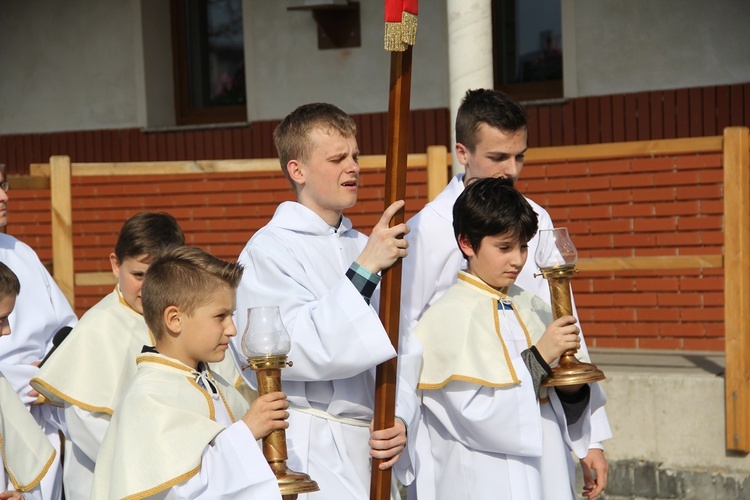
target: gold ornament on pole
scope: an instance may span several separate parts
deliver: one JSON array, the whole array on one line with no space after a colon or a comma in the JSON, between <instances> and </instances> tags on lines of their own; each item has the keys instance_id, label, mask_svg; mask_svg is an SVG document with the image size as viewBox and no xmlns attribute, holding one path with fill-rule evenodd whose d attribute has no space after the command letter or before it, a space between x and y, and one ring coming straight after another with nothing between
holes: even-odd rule
<instances>
[{"instance_id":1,"label":"gold ornament on pole","mask_svg":"<svg viewBox=\"0 0 750 500\"><path fill-rule=\"evenodd\" d=\"M247 309L247 326L243 334L241 346L250 368L256 372L259 396L274 392L281 391L281 369L288 365L292 367L292 362L287 360L287 355L291 347L291 340L281 320L278 306L268 306ZM319 491L318 485L306 474L293 471L286 466L287 452L285 430L279 429L272 432L263 439L263 453L276 477L284 500L295 500L298 494Z\"/></svg>"},{"instance_id":2,"label":"gold ornament on pole","mask_svg":"<svg viewBox=\"0 0 750 500\"><path fill-rule=\"evenodd\" d=\"M539 243L535 256L535 261L540 270L543 277L548 280L550 291L552 310L554 319L573 314L572 301L570 283L570 277L578 271L575 266L578 258L577 251L570 238L567 229L563 228L539 230ZM563 353L558 362L552 369L552 374L541 383L546 386L568 386L605 380L605 374L593 364L579 361L575 356L577 350L571 349Z\"/></svg>"}]
</instances>

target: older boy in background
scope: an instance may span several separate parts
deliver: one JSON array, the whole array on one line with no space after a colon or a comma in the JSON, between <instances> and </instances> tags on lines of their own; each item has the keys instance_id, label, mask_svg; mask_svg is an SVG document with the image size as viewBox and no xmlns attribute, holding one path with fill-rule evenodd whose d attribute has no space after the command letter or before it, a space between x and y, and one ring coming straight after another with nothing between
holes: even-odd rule
<instances>
[{"instance_id":1,"label":"older boy in background","mask_svg":"<svg viewBox=\"0 0 750 500\"><path fill-rule=\"evenodd\" d=\"M244 331L246 309L257 306L278 306L292 342L289 358L295 365L282 371L283 382L292 408L287 435L290 468L308 473L320 485L320 492L308 494L311 499L360 499L369 497L370 455L384 460L382 470L394 465L398 478L405 483L412 481L411 446L407 446L406 425L417 423L416 387L400 380L395 424L392 428L371 432L369 428L373 415L376 365L397 355L378 317L374 293L380 278L377 274L407 254L405 240L399 238L409 230L404 223L389 229L388 222L405 203L399 200L386 210L368 238L352 228L352 222L341 213L356 203L360 172L355 124L347 114L331 104L318 103L300 106L284 119L273 133L283 172L295 190L297 201L280 203L271 221L252 237L238 259L247 269L238 291L238 331ZM406 344L401 344L400 370L418 371L420 352L405 354ZM239 339L235 337L233 345L242 362Z\"/></svg>"}]
</instances>

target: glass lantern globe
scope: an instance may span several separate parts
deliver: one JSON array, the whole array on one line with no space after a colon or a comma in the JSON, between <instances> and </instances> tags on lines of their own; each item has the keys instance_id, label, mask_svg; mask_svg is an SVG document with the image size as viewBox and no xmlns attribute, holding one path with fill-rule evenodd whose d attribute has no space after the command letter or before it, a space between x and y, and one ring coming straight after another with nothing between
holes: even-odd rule
<instances>
[{"instance_id":1,"label":"glass lantern globe","mask_svg":"<svg viewBox=\"0 0 750 500\"><path fill-rule=\"evenodd\" d=\"M291 348L291 341L282 321L278 306L261 306L247 309L247 325L242 335L241 346L243 352L247 359L270 356L284 356L288 354Z\"/></svg>"},{"instance_id":2,"label":"glass lantern globe","mask_svg":"<svg viewBox=\"0 0 750 500\"><path fill-rule=\"evenodd\" d=\"M563 227L559 228L539 230L539 242L537 250L535 254L535 262L540 269L546 269L570 266L575 266L578 256L577 251L568 233L567 228Z\"/></svg>"}]
</instances>

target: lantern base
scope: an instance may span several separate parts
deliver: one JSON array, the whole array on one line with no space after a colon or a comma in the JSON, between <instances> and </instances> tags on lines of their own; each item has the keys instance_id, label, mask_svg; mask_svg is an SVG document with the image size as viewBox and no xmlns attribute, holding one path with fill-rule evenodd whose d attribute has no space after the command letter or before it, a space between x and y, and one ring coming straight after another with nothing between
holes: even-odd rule
<instances>
[{"instance_id":1,"label":"lantern base","mask_svg":"<svg viewBox=\"0 0 750 500\"><path fill-rule=\"evenodd\" d=\"M309 475L294 471L286 467L285 463L271 464L272 469L277 479L282 496L294 495L319 491L319 487L315 481L311 479Z\"/></svg>"},{"instance_id":2,"label":"lantern base","mask_svg":"<svg viewBox=\"0 0 750 500\"><path fill-rule=\"evenodd\" d=\"M564 356L561 359L557 366L552 368L552 374L542 382L542 386L568 386L595 382L603 380L606 378L603 372L597 368L594 364L580 362L573 356Z\"/></svg>"}]
</instances>

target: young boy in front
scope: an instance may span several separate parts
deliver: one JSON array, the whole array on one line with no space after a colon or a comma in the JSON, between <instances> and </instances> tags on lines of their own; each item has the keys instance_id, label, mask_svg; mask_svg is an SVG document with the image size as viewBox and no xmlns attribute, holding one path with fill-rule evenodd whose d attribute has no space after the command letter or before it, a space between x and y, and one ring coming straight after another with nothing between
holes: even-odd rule
<instances>
[{"instance_id":1,"label":"young boy in front","mask_svg":"<svg viewBox=\"0 0 750 500\"><path fill-rule=\"evenodd\" d=\"M152 263L143 285L143 305L145 321L157 340L155 348L144 346L142 354L137 358L138 369L114 414L98 458L91 498L95 500L150 497L167 498L212 498L252 500L281 499L277 482L256 441L274 430L286 428L287 406L284 392L274 392L255 399L249 410L247 403L231 384L210 372L209 363L219 363L225 358L230 339L237 334L232 318L235 307L235 292L242 275L242 266L217 259L196 247L182 247L171 250Z\"/></svg>"},{"instance_id":2,"label":"young boy in front","mask_svg":"<svg viewBox=\"0 0 750 500\"><path fill-rule=\"evenodd\" d=\"M176 220L170 214L142 212L128 219L120 230L114 250L109 257L113 273L118 283L114 290L89 310L45 363L31 384L53 404L63 407L67 429L63 477L67 500L88 500L97 455L114 410L126 386L136 371L135 360L144 344L154 346L154 341L142 316L141 285L151 262L166 249L184 245L184 235Z\"/></svg>"},{"instance_id":3,"label":"young boy in front","mask_svg":"<svg viewBox=\"0 0 750 500\"><path fill-rule=\"evenodd\" d=\"M56 455L56 451L16 393L4 375L0 371L0 450L2 450L2 467L0 467L0 499L42 499L40 483L50 468ZM20 284L18 278L9 267L0 262L0 337L11 334L9 317L15 306L16 298L20 292Z\"/></svg>"},{"instance_id":4,"label":"young boy in front","mask_svg":"<svg viewBox=\"0 0 750 500\"><path fill-rule=\"evenodd\" d=\"M550 307L537 296L514 285L527 257L527 243L537 231L537 216L523 196L512 187L512 179L484 178L470 182L453 207L453 225L458 246L468 262L467 271L458 272L458 280L425 313L414 331L424 348L424 358L419 380L423 417L429 433L430 450L418 449L419 456L433 461L435 500L488 500L497 498L523 500L570 500L574 498L570 449L579 457L586 456L590 439L590 414L604 403L604 397L597 384L545 389L540 384L550 372L550 366L566 350L581 347L574 316L565 316L553 321ZM543 413L559 425L550 432L542 423ZM543 455L548 466L541 467Z\"/></svg>"},{"instance_id":5,"label":"young boy in front","mask_svg":"<svg viewBox=\"0 0 750 500\"><path fill-rule=\"evenodd\" d=\"M238 290L237 330L244 331L247 307L278 306L292 344L289 358L294 364L282 371L284 391L289 395L291 408L287 438L290 468L309 474L320 486L320 492L308 494L310 499L360 499L369 498L370 456L383 459L382 470L396 464L395 471L403 483L411 482L411 446L402 454L407 441L406 424L417 423L416 388L399 379L395 427L372 432L368 428L373 417L376 365L397 355L378 317L374 294L380 273L406 254L406 242L399 237L409 230L404 223L388 228L388 222L403 205L403 200L390 205L368 238L354 229L342 212L356 204L360 172L355 122L345 113L331 104L317 103L300 106L287 116L273 133L282 169L295 191L298 201L280 203L271 221L251 238L238 259L247 270ZM415 382L420 353L404 354L409 346L400 343L399 374L412 368ZM240 353L238 338L233 339L233 352ZM246 369L244 377L254 378Z\"/></svg>"}]
</instances>

